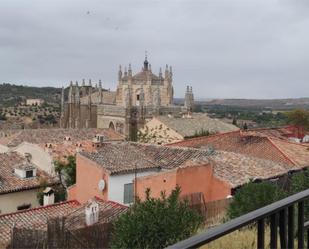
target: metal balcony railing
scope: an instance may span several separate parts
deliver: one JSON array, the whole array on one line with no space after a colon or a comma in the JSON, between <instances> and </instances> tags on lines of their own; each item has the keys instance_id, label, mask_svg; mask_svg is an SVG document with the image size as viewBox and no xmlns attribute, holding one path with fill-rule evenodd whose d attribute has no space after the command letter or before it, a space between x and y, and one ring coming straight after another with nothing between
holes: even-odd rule
<instances>
[{"instance_id":1,"label":"metal balcony railing","mask_svg":"<svg viewBox=\"0 0 309 249\"><path fill-rule=\"evenodd\" d=\"M297 248L302 249L304 246L305 232L307 232L307 248L309 248L309 221L304 223L304 212L305 210L304 201L309 198L309 189L306 190L254 211L229 221L217 227L210 229L203 233L198 234L168 247L168 249L189 248L197 248L203 245L205 245L239 229L248 225L257 225L257 249L265 249L265 222L267 218L270 222L270 248L274 249L278 248L278 244L281 243L279 248L283 248L294 249L295 242L297 242ZM295 222L295 217L297 217L297 222ZM280 242L278 243L278 234Z\"/></svg>"}]
</instances>

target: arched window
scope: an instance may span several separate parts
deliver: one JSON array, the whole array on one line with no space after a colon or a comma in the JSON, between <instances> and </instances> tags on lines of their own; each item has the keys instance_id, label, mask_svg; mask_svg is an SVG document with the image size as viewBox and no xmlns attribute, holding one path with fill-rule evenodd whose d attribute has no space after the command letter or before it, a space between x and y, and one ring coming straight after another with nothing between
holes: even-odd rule
<instances>
[{"instance_id":1,"label":"arched window","mask_svg":"<svg viewBox=\"0 0 309 249\"><path fill-rule=\"evenodd\" d=\"M110 121L109 128L115 130L115 127L112 121L111 123Z\"/></svg>"}]
</instances>

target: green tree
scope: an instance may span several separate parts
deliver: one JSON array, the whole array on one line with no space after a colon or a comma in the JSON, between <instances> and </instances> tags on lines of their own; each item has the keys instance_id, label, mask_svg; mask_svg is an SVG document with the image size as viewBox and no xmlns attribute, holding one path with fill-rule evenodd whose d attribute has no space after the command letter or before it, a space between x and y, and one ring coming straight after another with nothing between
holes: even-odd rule
<instances>
[{"instance_id":1,"label":"green tree","mask_svg":"<svg viewBox=\"0 0 309 249\"><path fill-rule=\"evenodd\" d=\"M299 126L303 126L307 131L309 128L309 111L302 109L296 109L296 110L289 112L286 113L286 114L288 118L288 121L291 125L292 124Z\"/></svg>"},{"instance_id":2,"label":"green tree","mask_svg":"<svg viewBox=\"0 0 309 249\"><path fill-rule=\"evenodd\" d=\"M114 224L114 230L112 244L112 248L163 248L176 242L187 238L194 234L202 223L202 216L195 210L191 209L188 205L188 203L179 199L180 192L180 188L176 187L168 197L162 192L161 197L157 199L150 197L150 190L146 190L146 200L144 201L137 200L135 204L131 207L129 211L122 215Z\"/></svg>"},{"instance_id":3,"label":"green tree","mask_svg":"<svg viewBox=\"0 0 309 249\"><path fill-rule=\"evenodd\" d=\"M71 155L67 157L67 162L56 161L54 164L55 164L55 171L57 172L61 183L67 187L71 186L71 185L75 184L76 180L76 157Z\"/></svg>"},{"instance_id":4,"label":"green tree","mask_svg":"<svg viewBox=\"0 0 309 249\"><path fill-rule=\"evenodd\" d=\"M236 193L230 205L229 205L227 213L228 217L232 219L240 216L272 203L281 199L285 197L284 191L280 189L277 185L267 182L256 183L250 182L240 188Z\"/></svg>"},{"instance_id":5,"label":"green tree","mask_svg":"<svg viewBox=\"0 0 309 249\"><path fill-rule=\"evenodd\" d=\"M290 189L290 194L292 195L305 190L308 189L309 189L309 170L307 169L302 172L295 173L291 178ZM309 200L305 201L305 215L308 220L309 217Z\"/></svg>"}]
</instances>

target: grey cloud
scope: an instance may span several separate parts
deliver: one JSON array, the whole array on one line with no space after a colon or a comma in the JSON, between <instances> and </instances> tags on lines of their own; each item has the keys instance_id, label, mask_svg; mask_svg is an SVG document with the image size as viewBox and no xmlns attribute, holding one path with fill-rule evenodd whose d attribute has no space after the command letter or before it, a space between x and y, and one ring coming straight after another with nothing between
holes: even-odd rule
<instances>
[{"instance_id":1,"label":"grey cloud","mask_svg":"<svg viewBox=\"0 0 309 249\"><path fill-rule=\"evenodd\" d=\"M0 8L0 82L25 83L36 85L51 85L58 86L65 85L71 80L86 78L102 79L106 88L116 88L117 69L119 64L126 65L131 62L135 72L139 71L142 65L144 51L148 49L149 57L153 71L157 72L166 64L172 64L174 71L174 85L176 96L181 97L187 84L192 84L196 97L253 98L263 98L298 97L309 96L309 74L307 68L309 60L309 53L308 49L309 35L307 31L309 24L309 5L307 0L207 0L132 1L120 0L111 1L101 0L64 0L45 1L35 0L19 1L1 0Z\"/></svg>"}]
</instances>

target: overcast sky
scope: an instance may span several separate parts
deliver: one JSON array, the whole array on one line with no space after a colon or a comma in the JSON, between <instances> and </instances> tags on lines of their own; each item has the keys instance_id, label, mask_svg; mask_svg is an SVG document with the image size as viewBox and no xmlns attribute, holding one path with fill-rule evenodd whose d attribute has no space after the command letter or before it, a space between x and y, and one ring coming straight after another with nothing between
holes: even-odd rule
<instances>
[{"instance_id":1,"label":"overcast sky","mask_svg":"<svg viewBox=\"0 0 309 249\"><path fill-rule=\"evenodd\" d=\"M159 66L173 65L175 97L183 97L186 84L192 85L196 98L264 98L309 97L309 0L163 0L159 1L143 0L82 0L0 0L0 82L4 82L42 86L66 86L70 80L79 80L83 78L96 80L101 79L105 88L115 89L117 82L117 72L119 64L126 65L132 63L133 72L140 72L146 49L153 72L159 72Z\"/></svg>"}]
</instances>

